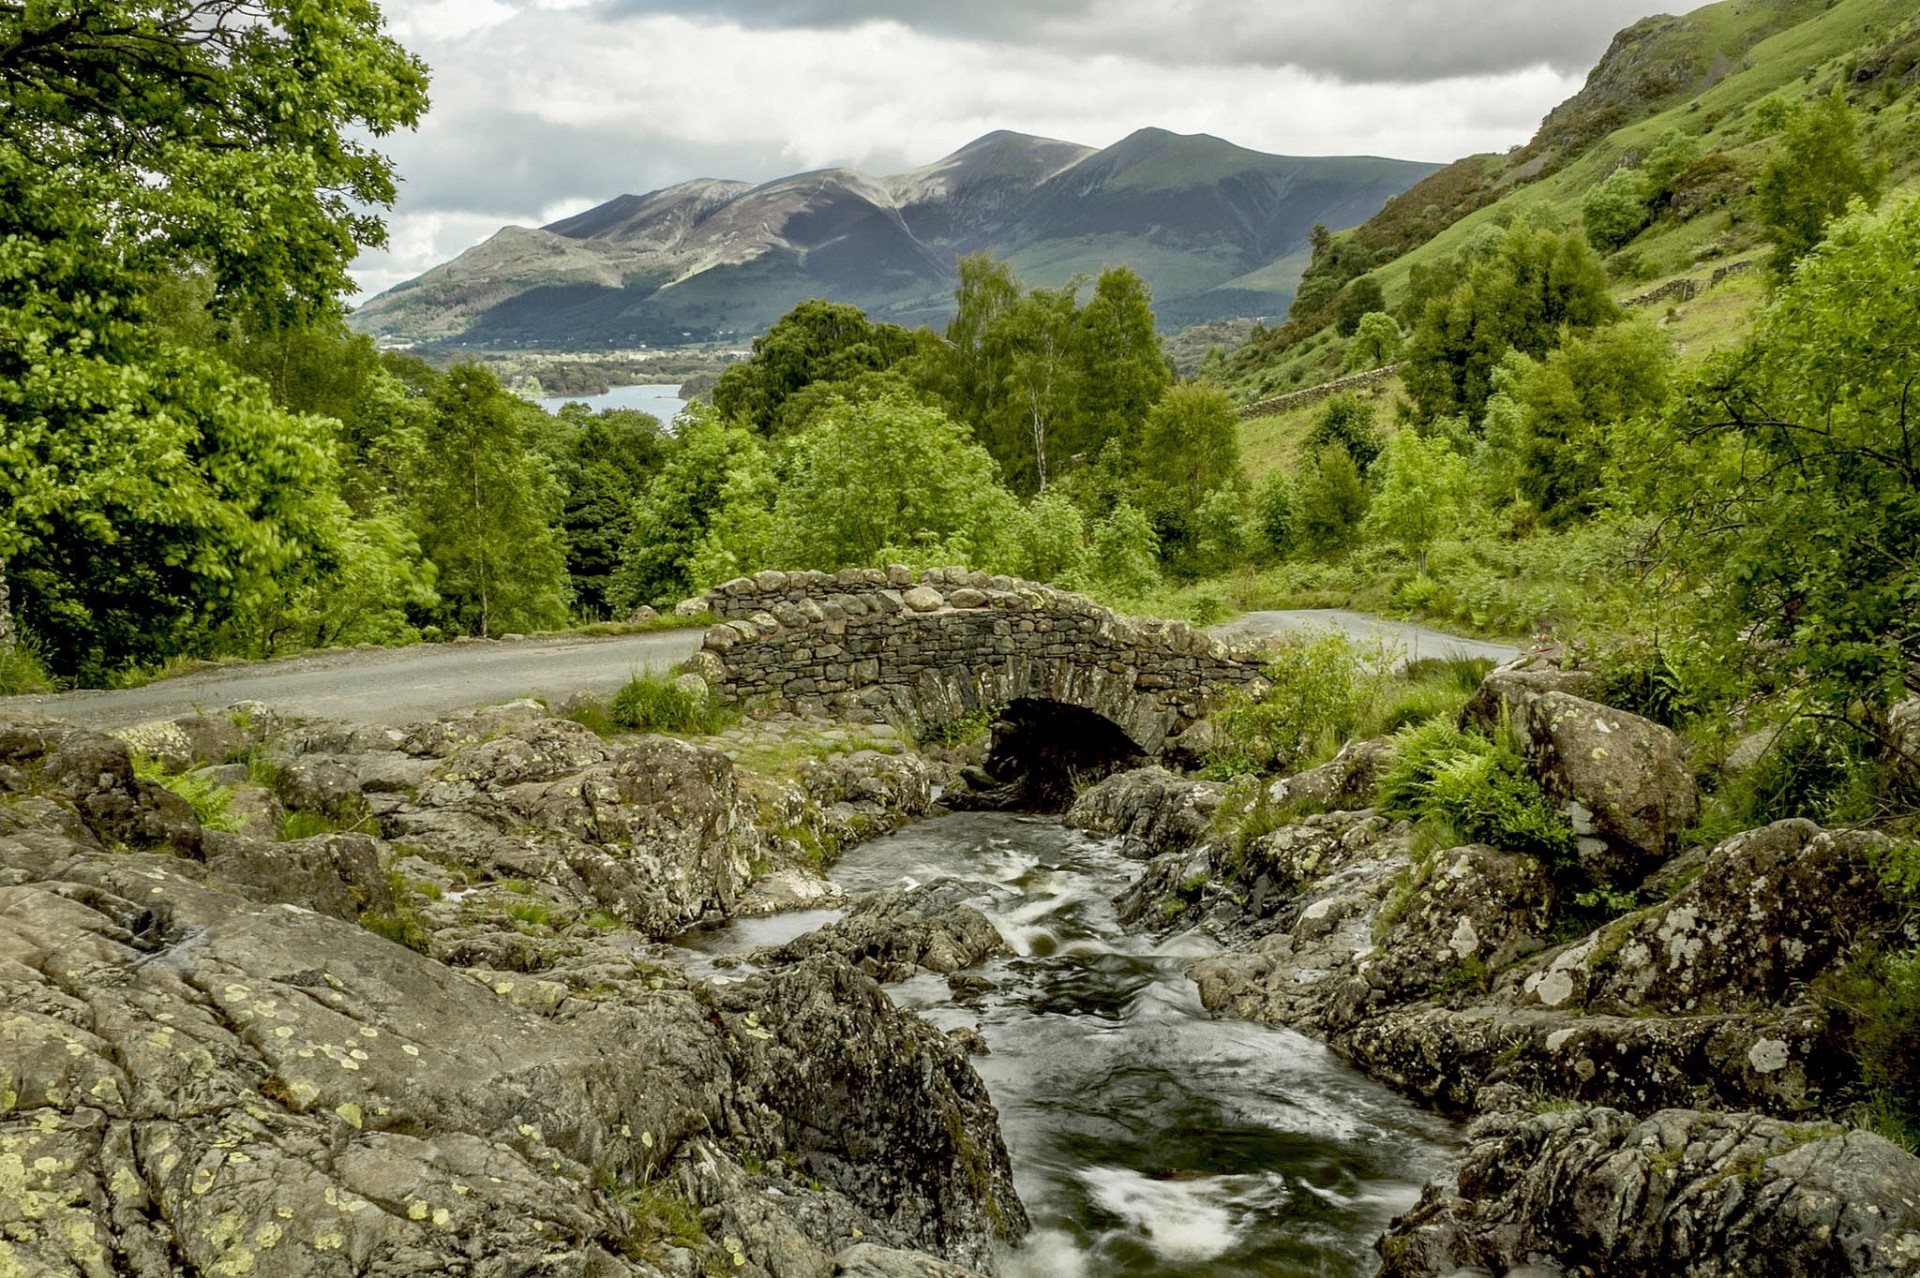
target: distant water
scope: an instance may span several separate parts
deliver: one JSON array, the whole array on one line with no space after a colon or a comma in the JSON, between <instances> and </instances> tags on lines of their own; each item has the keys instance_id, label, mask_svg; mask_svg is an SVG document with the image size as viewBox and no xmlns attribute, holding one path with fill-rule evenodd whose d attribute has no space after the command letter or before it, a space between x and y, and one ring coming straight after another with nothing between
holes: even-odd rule
<instances>
[{"instance_id":1,"label":"distant water","mask_svg":"<svg viewBox=\"0 0 1920 1278\"><path fill-rule=\"evenodd\" d=\"M679 397L680 384L644 384L615 387L605 394L541 397L534 401L550 413L557 413L565 403L582 402L595 411L614 408L634 409L654 415L665 426L669 426L686 404Z\"/></svg>"}]
</instances>

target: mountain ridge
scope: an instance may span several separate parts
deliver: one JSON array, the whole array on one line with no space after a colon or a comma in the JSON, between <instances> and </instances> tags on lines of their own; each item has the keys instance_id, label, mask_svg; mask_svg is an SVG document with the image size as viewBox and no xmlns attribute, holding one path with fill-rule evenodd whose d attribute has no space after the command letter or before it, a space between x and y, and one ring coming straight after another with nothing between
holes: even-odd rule
<instances>
[{"instance_id":1,"label":"mountain ridge","mask_svg":"<svg viewBox=\"0 0 1920 1278\"><path fill-rule=\"evenodd\" d=\"M897 323L935 322L949 305L956 257L981 250L1005 257L1033 284L1053 286L1117 263L1135 267L1153 287L1167 324L1283 312L1313 224L1351 225L1440 166L1378 157L1288 157L1254 151L1212 136L1143 128L1105 149L1005 130L988 133L929 165L878 178L847 168L820 169L754 184L705 177L641 195L625 194L541 228L509 227L451 260L372 299L349 319L355 328L392 342L567 349L746 338L808 296L850 302Z\"/></svg>"}]
</instances>

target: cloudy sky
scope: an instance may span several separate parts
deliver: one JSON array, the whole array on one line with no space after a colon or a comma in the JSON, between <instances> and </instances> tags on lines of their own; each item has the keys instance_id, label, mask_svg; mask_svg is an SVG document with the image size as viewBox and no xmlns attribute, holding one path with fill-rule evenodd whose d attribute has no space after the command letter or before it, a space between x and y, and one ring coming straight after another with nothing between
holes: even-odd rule
<instances>
[{"instance_id":1,"label":"cloudy sky","mask_svg":"<svg viewBox=\"0 0 1920 1278\"><path fill-rule=\"evenodd\" d=\"M387 251L363 255L354 272L367 295L418 274L510 224L540 225L625 192L646 192L699 176L759 180L837 164L885 174L923 165L998 127L1104 147L1143 126L1213 134L1254 149L1293 155L1370 154L1438 161L1523 143L1548 109L1576 91L1615 30L1663 7L1651 0L895 0L382 0L392 31L433 68L432 110L419 132L386 140L404 181Z\"/></svg>"}]
</instances>

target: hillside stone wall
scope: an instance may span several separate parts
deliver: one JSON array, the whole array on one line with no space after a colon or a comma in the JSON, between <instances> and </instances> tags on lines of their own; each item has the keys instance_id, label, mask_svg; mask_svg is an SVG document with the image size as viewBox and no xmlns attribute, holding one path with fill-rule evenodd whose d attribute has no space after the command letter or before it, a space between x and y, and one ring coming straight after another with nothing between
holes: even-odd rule
<instances>
[{"instance_id":1,"label":"hillside stone wall","mask_svg":"<svg viewBox=\"0 0 1920 1278\"><path fill-rule=\"evenodd\" d=\"M724 583L705 598L723 621L708 630L703 651L692 664L725 703L751 702L868 722L886 722L918 737L960 718L1026 699L1061 702L1094 712L1117 724L1146 755L1157 754L1166 738L1200 717L1226 692L1261 679L1258 656L1230 649L1184 622L1149 622L1126 619L1082 596L1017 579L952 568L914 572L899 565L888 570L850 569L835 573L770 571Z\"/></svg>"},{"instance_id":2,"label":"hillside stone wall","mask_svg":"<svg viewBox=\"0 0 1920 1278\"><path fill-rule=\"evenodd\" d=\"M1340 394L1385 382L1398 374L1399 363L1391 363L1378 368L1353 374L1314 386L1262 399L1239 408L1238 414L1244 420L1275 414Z\"/></svg>"}]
</instances>

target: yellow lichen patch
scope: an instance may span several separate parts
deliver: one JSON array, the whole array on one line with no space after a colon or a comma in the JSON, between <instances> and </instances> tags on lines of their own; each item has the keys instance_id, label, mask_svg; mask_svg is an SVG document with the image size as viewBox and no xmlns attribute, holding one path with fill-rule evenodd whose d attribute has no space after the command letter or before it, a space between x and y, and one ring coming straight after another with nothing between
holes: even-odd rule
<instances>
[{"instance_id":1,"label":"yellow lichen patch","mask_svg":"<svg viewBox=\"0 0 1920 1278\"><path fill-rule=\"evenodd\" d=\"M280 1242L284 1234L283 1227L274 1221L264 1221L255 1228L253 1237L257 1247L262 1250L271 1250Z\"/></svg>"},{"instance_id":2,"label":"yellow lichen patch","mask_svg":"<svg viewBox=\"0 0 1920 1278\"><path fill-rule=\"evenodd\" d=\"M435 1208L432 1213L432 1223L439 1228L448 1228L452 1219L450 1210L443 1208Z\"/></svg>"},{"instance_id":3,"label":"yellow lichen patch","mask_svg":"<svg viewBox=\"0 0 1920 1278\"><path fill-rule=\"evenodd\" d=\"M115 1197L124 1200L145 1200L147 1196L145 1187L139 1178L129 1167L123 1165L116 1168L109 1179L108 1188Z\"/></svg>"},{"instance_id":4,"label":"yellow lichen patch","mask_svg":"<svg viewBox=\"0 0 1920 1278\"><path fill-rule=\"evenodd\" d=\"M346 1240L343 1232L336 1229L318 1231L314 1236L312 1244L315 1249L321 1251L339 1250L343 1248Z\"/></svg>"},{"instance_id":5,"label":"yellow lichen patch","mask_svg":"<svg viewBox=\"0 0 1920 1278\"><path fill-rule=\"evenodd\" d=\"M235 1247L225 1253L209 1268L208 1272L221 1278L235 1278L255 1272L256 1258L252 1251L244 1247Z\"/></svg>"},{"instance_id":6,"label":"yellow lichen patch","mask_svg":"<svg viewBox=\"0 0 1920 1278\"><path fill-rule=\"evenodd\" d=\"M407 1055L411 1057L418 1057L420 1054L419 1048L412 1044L404 1044L401 1050ZM5 1106L0 1106L1 1109Z\"/></svg>"},{"instance_id":7,"label":"yellow lichen patch","mask_svg":"<svg viewBox=\"0 0 1920 1278\"><path fill-rule=\"evenodd\" d=\"M430 1211L429 1205L422 1201L415 1201L409 1205L408 1216L410 1220L421 1221L428 1218Z\"/></svg>"},{"instance_id":8,"label":"yellow lichen patch","mask_svg":"<svg viewBox=\"0 0 1920 1278\"><path fill-rule=\"evenodd\" d=\"M355 1129L361 1129L363 1125L363 1112L359 1105L348 1101L336 1107L335 1112L339 1116Z\"/></svg>"}]
</instances>

